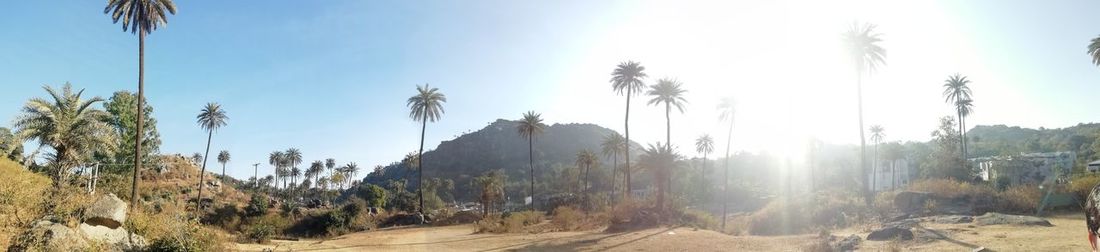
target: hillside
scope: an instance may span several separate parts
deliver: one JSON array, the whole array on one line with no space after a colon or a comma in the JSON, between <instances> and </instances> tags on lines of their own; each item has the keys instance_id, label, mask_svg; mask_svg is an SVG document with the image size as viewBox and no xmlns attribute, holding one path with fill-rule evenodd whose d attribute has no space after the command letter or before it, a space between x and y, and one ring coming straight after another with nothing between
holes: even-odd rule
<instances>
[{"instance_id":1,"label":"hillside","mask_svg":"<svg viewBox=\"0 0 1100 252\"><path fill-rule=\"evenodd\" d=\"M528 142L519 136L516 129L518 122L500 119L482 129L442 143L435 149L424 153L425 179L434 178L445 178L454 180L454 198L458 200L472 200L476 191L469 188L471 179L491 170L503 169L508 177L507 191L518 191L530 182L528 162ZM592 124L556 124L548 126L534 143L534 148L536 181L547 181L540 177L569 176L568 170L575 168L576 153L586 148L600 155L600 144L603 137L615 131ZM368 183L386 185L388 180L409 179L409 188L416 188L415 174L404 163L395 162L379 171L373 172L363 180ZM606 188L610 184L602 183L610 174L607 170L612 162L601 154L602 168L590 171L596 188ZM563 192L562 188L551 185L539 184L539 188L546 188L551 192Z\"/></svg>"},{"instance_id":2,"label":"hillside","mask_svg":"<svg viewBox=\"0 0 1100 252\"><path fill-rule=\"evenodd\" d=\"M1098 159L1097 150L1100 150L1100 142L1096 141L1100 134L1100 124L1090 123L1063 128L1053 129L1040 128L1036 129L1023 128L1014 126L996 125L989 126L979 125L968 131L967 136L970 142L969 149L970 157L977 157L1001 155L1010 155L1022 153L1039 152L1070 151L1076 152L1078 158L1074 170L1079 171L1090 161Z\"/></svg>"}]
</instances>

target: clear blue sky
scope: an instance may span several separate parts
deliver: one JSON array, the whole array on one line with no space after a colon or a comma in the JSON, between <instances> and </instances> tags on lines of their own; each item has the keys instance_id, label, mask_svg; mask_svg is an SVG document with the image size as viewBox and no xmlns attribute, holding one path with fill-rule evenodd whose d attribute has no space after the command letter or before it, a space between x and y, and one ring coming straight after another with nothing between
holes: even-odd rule
<instances>
[{"instance_id":1,"label":"clear blue sky","mask_svg":"<svg viewBox=\"0 0 1100 252\"><path fill-rule=\"evenodd\" d=\"M684 82L691 101L686 114L674 115L673 144L688 146L696 135L707 133L724 138L712 109L719 96L736 96L742 104L734 148L749 150L780 150L764 136L790 131L789 137L816 136L839 143L856 143L851 78L834 53L839 34L852 19L874 22L885 36L889 64L866 84L868 124L883 124L893 140L926 140L938 117L951 113L939 96L941 82L948 74L960 72L974 79L976 113L969 123L1059 127L1096 120L1094 94L1100 93L1100 68L1091 65L1084 49L1088 40L1100 35L1100 3L1087 1L867 1L819 3L815 1L310 1L177 1L179 13L146 40L146 92L163 138L162 153L201 153L206 137L193 120L205 102L219 102L229 112L229 125L215 134L212 154L224 149L232 152L231 175L243 178L251 175L251 163L262 163L261 174L271 172L265 161L268 153L293 147L303 150L305 162L332 157L341 163L356 162L365 170L397 160L417 147L419 125L408 119L404 100L413 94L415 84L431 83L447 94L446 114L440 122L429 125L426 149L499 118L515 119L526 110L539 110L550 123L590 122L621 131L622 99L611 92L607 75L620 60L640 60L653 78L674 77ZM18 1L6 4L8 12L0 16L0 87L0 125L8 127L27 98L45 95L40 86L68 82L92 95L107 97L115 91L136 89L137 39L102 13L104 1ZM646 105L638 98L632 111L632 138L640 142L663 141L663 111Z\"/></svg>"}]
</instances>

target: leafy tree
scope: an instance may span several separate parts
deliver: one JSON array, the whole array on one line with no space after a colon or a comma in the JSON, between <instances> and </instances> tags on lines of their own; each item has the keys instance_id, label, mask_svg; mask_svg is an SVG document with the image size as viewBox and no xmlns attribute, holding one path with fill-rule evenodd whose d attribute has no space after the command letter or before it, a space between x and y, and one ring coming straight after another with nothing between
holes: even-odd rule
<instances>
[{"instance_id":1,"label":"leafy tree","mask_svg":"<svg viewBox=\"0 0 1100 252\"><path fill-rule=\"evenodd\" d=\"M212 140L212 135L214 131L226 125L228 118L224 111L218 103L208 103L197 117L197 122L200 126L202 128L208 132L208 139L205 157L209 157L209 151ZM203 180L205 176L206 158L203 158L202 167L199 178L199 188L198 195L195 200L197 202L201 202L202 189L204 188Z\"/></svg>"},{"instance_id":2,"label":"leafy tree","mask_svg":"<svg viewBox=\"0 0 1100 252\"><path fill-rule=\"evenodd\" d=\"M262 216L267 214L269 205L269 202L266 195L255 193L251 195L251 199L246 207L246 213L250 216Z\"/></svg>"},{"instance_id":3,"label":"leafy tree","mask_svg":"<svg viewBox=\"0 0 1100 252\"><path fill-rule=\"evenodd\" d=\"M122 19L122 30L138 34L139 48L138 94L137 128L136 132L145 132L143 128L144 124L144 84L144 53L145 37L160 26L167 25L167 14L176 14L176 7L172 0L108 0L107 5L104 9L104 13L110 15L115 24ZM142 152L136 151L135 162L133 172L130 202L130 210L134 207L137 197L138 175L141 168ZM139 133L135 140L135 150L143 150L141 146L143 136Z\"/></svg>"},{"instance_id":4,"label":"leafy tree","mask_svg":"<svg viewBox=\"0 0 1100 252\"><path fill-rule=\"evenodd\" d=\"M48 86L43 87L52 99L33 98L26 103L21 114L14 123L17 139L37 140L40 146L50 147L53 151L48 157L51 162L52 170L49 174L54 181L55 188L60 188L66 177L67 171L85 161L96 152L112 153L111 147L116 138L113 131L105 121L110 115L91 106L104 100L98 96L86 100L82 99L83 89L74 93L70 84L66 83L59 92Z\"/></svg>"},{"instance_id":5,"label":"leafy tree","mask_svg":"<svg viewBox=\"0 0 1100 252\"><path fill-rule=\"evenodd\" d=\"M620 94L625 94L626 98L626 107L624 123L625 142L630 143L629 122L630 98L640 92L644 85L643 79L647 77L645 72L645 67L640 65L640 63L632 61L621 62L612 73L612 77L610 81L614 90ZM625 164L624 172L626 179L624 197L630 198L631 182L630 161L629 146L624 150Z\"/></svg>"},{"instance_id":6,"label":"leafy tree","mask_svg":"<svg viewBox=\"0 0 1100 252\"><path fill-rule=\"evenodd\" d=\"M861 183L867 183L867 171L866 144L864 135L862 105L862 78L865 73L869 74L875 71L878 66L885 64L885 60L886 50L877 44L883 40L880 38L881 34L874 31L876 26L868 23L862 24L854 22L850 28L846 32L842 34L842 42L846 47L848 55L857 77L857 83L858 122L860 137L860 153ZM869 207L872 202L872 196L870 193L869 188L865 185L862 190L865 198L865 202Z\"/></svg>"},{"instance_id":7,"label":"leafy tree","mask_svg":"<svg viewBox=\"0 0 1100 252\"><path fill-rule=\"evenodd\" d=\"M535 193L535 173L533 167L533 142L537 135L541 134L546 126L542 123L541 114L536 113L533 111L529 111L524 113L519 125L516 127L520 136L528 140L529 150L529 160L530 174L531 178L529 195L532 201L532 208L534 208L536 200Z\"/></svg>"},{"instance_id":8,"label":"leafy tree","mask_svg":"<svg viewBox=\"0 0 1100 252\"><path fill-rule=\"evenodd\" d=\"M137 95L126 91L118 91L104 104L104 108L110 115L108 122L114 129L119 138L115 144L118 150L109 160L103 160L104 163L123 164L103 167L110 173L119 173L133 170L133 165L123 163L133 162L136 155L133 148L124 148L128 144L134 144L137 140ZM156 119L152 116L153 110L152 106L143 101L145 105L143 119L142 153L143 153L142 163L153 163L153 154L158 153L161 142L156 126Z\"/></svg>"},{"instance_id":9,"label":"leafy tree","mask_svg":"<svg viewBox=\"0 0 1100 252\"><path fill-rule=\"evenodd\" d=\"M18 163L23 163L23 146L21 142L17 141L14 135L9 128L0 127L0 157L5 157L9 159Z\"/></svg>"},{"instance_id":10,"label":"leafy tree","mask_svg":"<svg viewBox=\"0 0 1100 252\"><path fill-rule=\"evenodd\" d=\"M615 132L605 135L601 143L601 147L603 155L612 159L613 163L611 170L612 176L610 190L610 196L609 198L614 205L614 199L616 174L618 173L618 157L624 152L627 147L625 140L622 135Z\"/></svg>"},{"instance_id":11,"label":"leafy tree","mask_svg":"<svg viewBox=\"0 0 1100 252\"><path fill-rule=\"evenodd\" d=\"M366 201L370 207L377 207L381 208L385 206L387 195L387 193L385 189L379 186L372 184L361 184L358 189L355 195L360 198Z\"/></svg>"},{"instance_id":12,"label":"leafy tree","mask_svg":"<svg viewBox=\"0 0 1100 252\"><path fill-rule=\"evenodd\" d=\"M444 112L442 104L447 101L445 95L439 92L438 88L431 88L427 83L422 87L417 85L417 94L411 97L407 101L407 105L410 109L410 117L415 121L422 122L422 131L419 151L418 156L423 154L424 137L426 130L426 123L430 121L434 122L440 119ZM418 160L418 186L423 184L423 171L422 160ZM418 191L419 208L422 212L424 206L422 185Z\"/></svg>"},{"instance_id":13,"label":"leafy tree","mask_svg":"<svg viewBox=\"0 0 1100 252\"><path fill-rule=\"evenodd\" d=\"M967 161L961 158L959 144L959 140L960 136L955 129L955 119L949 116L940 119L940 125L938 129L931 134L933 137L932 143L934 147L930 162L923 163L921 167L925 177L934 178L951 178L964 181L971 179L974 174Z\"/></svg>"},{"instance_id":14,"label":"leafy tree","mask_svg":"<svg viewBox=\"0 0 1100 252\"><path fill-rule=\"evenodd\" d=\"M943 95L945 98L945 102L955 105L956 109L958 126L958 131L961 136L959 139L962 150L961 153L963 159L967 158L966 153L965 130L963 124L965 117L964 113L969 114L972 106L972 97L971 90L968 85L971 81L957 73L948 77L943 86L944 88Z\"/></svg>"},{"instance_id":15,"label":"leafy tree","mask_svg":"<svg viewBox=\"0 0 1100 252\"><path fill-rule=\"evenodd\" d=\"M730 124L727 137L727 146L725 154L723 177L722 181L723 183L723 195L729 195L729 170L730 152L732 141L732 132L734 124L735 109L736 103L733 98L728 97L722 99L717 107L720 121L724 121L728 120ZM728 197L722 197L722 230L725 230L726 221L728 209Z\"/></svg>"}]
</instances>

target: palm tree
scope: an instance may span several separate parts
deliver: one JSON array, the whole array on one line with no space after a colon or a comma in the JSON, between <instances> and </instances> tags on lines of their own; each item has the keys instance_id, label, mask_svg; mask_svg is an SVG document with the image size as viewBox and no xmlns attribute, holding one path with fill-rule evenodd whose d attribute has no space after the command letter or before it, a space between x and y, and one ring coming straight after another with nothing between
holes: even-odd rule
<instances>
[{"instance_id":1,"label":"palm tree","mask_svg":"<svg viewBox=\"0 0 1100 252\"><path fill-rule=\"evenodd\" d=\"M530 178L531 178L529 195L531 199L532 208L534 208L536 203L534 186L535 184L535 178L533 166L533 140L544 131L545 126L542 122L541 115L533 111L529 111L524 113L522 119L520 119L517 129L520 136L528 140L529 144L529 156Z\"/></svg>"},{"instance_id":2,"label":"palm tree","mask_svg":"<svg viewBox=\"0 0 1100 252\"><path fill-rule=\"evenodd\" d=\"M329 174L330 178L333 174L333 171L336 166L336 162L334 158L327 158L325 161L325 167L329 172Z\"/></svg>"},{"instance_id":3,"label":"palm tree","mask_svg":"<svg viewBox=\"0 0 1100 252\"><path fill-rule=\"evenodd\" d=\"M226 177L225 172L226 163L227 163L231 160L230 153L226 150L222 150L217 157L217 161L222 165L222 179L224 183Z\"/></svg>"},{"instance_id":4,"label":"palm tree","mask_svg":"<svg viewBox=\"0 0 1100 252\"><path fill-rule=\"evenodd\" d=\"M881 34L874 31L875 25L868 23L862 24L855 22L842 36L843 43L846 47L851 63L854 68L857 78L857 97L860 143L860 161L861 175L863 183L867 183L867 172L866 147L863 124L862 101L862 78L864 73L870 74L876 70L879 65L883 65L886 53L885 49L877 44L882 41ZM865 202L869 207L872 202L871 193L865 184L862 190L865 198Z\"/></svg>"},{"instance_id":5,"label":"palm tree","mask_svg":"<svg viewBox=\"0 0 1100 252\"><path fill-rule=\"evenodd\" d=\"M1091 57L1093 62L1093 64L1100 66L1100 37L1099 37L1092 39L1090 44L1088 46L1088 53Z\"/></svg>"},{"instance_id":6,"label":"palm tree","mask_svg":"<svg viewBox=\"0 0 1100 252\"><path fill-rule=\"evenodd\" d=\"M605 157L609 157L613 160L613 165L611 170L612 174L611 183L611 190L609 198L614 206L614 198L616 176L618 168L617 161L620 153L623 153L626 147L625 140L622 135L616 132L612 132L611 134L605 135L601 144L602 152Z\"/></svg>"},{"instance_id":7,"label":"palm tree","mask_svg":"<svg viewBox=\"0 0 1100 252\"><path fill-rule=\"evenodd\" d=\"M966 122L965 118L969 116L973 111L973 99L958 100L955 105L957 110L960 117L960 126L964 129L966 128ZM964 159L968 158L968 147L966 133L967 130L963 130L960 135L963 142L963 155Z\"/></svg>"},{"instance_id":8,"label":"palm tree","mask_svg":"<svg viewBox=\"0 0 1100 252\"><path fill-rule=\"evenodd\" d=\"M944 88L943 95L945 98L945 102L956 106L956 110L958 117L959 125L960 141L961 153L964 160L966 159L966 150L965 129L963 125L964 117L964 109L969 110L972 102L972 92L968 85L971 81L957 73L948 77L943 86ZM966 111L968 115L970 111Z\"/></svg>"},{"instance_id":9,"label":"palm tree","mask_svg":"<svg viewBox=\"0 0 1100 252\"><path fill-rule=\"evenodd\" d=\"M880 125L872 125L870 128L871 136L871 140L874 145L873 156L874 163L871 168L872 170L872 189L877 189L877 174L879 163L878 155L879 153L879 147L884 139L885 135L884 128Z\"/></svg>"},{"instance_id":10,"label":"palm tree","mask_svg":"<svg viewBox=\"0 0 1100 252\"><path fill-rule=\"evenodd\" d=\"M626 109L624 123L625 141L629 147L624 149L625 165L624 171L626 179L625 188L626 193L623 197L630 198L631 182L630 163L629 144L630 140L629 129L629 118L630 98L640 91L644 86L643 79L648 76L644 73L645 67L640 65L640 63L632 61L627 61L619 64L613 72L610 81L614 90L620 94L626 94Z\"/></svg>"},{"instance_id":11,"label":"palm tree","mask_svg":"<svg viewBox=\"0 0 1100 252\"><path fill-rule=\"evenodd\" d=\"M699 171L699 176L702 177L705 172L706 168L707 155L714 151L714 142L712 137L708 134L704 134L695 140L695 144L697 152L702 154L703 156L701 169ZM704 183L699 183L700 193L704 187ZM705 179L702 181L706 181Z\"/></svg>"},{"instance_id":12,"label":"palm tree","mask_svg":"<svg viewBox=\"0 0 1100 252\"><path fill-rule=\"evenodd\" d=\"M63 183L68 170L78 165L95 152L110 152L112 144L116 138L114 132L105 120L109 117L109 113L92 107L95 103L105 101L99 97L95 97L85 100L81 98L83 89L74 93L70 83L65 83L60 92L48 86L43 87L52 99L33 98L26 103L21 114L15 121L15 139L37 140L40 146L49 146L53 151L49 157L55 170L49 173L54 182L55 189L59 189Z\"/></svg>"},{"instance_id":13,"label":"palm tree","mask_svg":"<svg viewBox=\"0 0 1100 252\"><path fill-rule=\"evenodd\" d=\"M356 176L360 169L356 163L352 162L345 166L346 171L349 185L349 188L355 180L354 177Z\"/></svg>"},{"instance_id":14,"label":"palm tree","mask_svg":"<svg viewBox=\"0 0 1100 252\"><path fill-rule=\"evenodd\" d=\"M208 103L201 111L197 118L197 122L200 126L202 128L208 132L208 140L206 150L206 154L204 155L202 167L199 178L199 186L198 195L195 199L197 203L201 202L202 189L204 185L203 180L205 176L205 170L207 158L209 155L209 151L212 140L212 135L214 131L226 125L228 118L224 110L216 103Z\"/></svg>"},{"instance_id":15,"label":"palm tree","mask_svg":"<svg viewBox=\"0 0 1100 252\"><path fill-rule=\"evenodd\" d=\"M666 145L671 145L670 135L671 135L670 113L673 106L677 108L680 113L684 113L684 104L688 102L683 96L686 90L681 89L682 83L674 79L662 78L655 84L651 86L647 94L652 97L648 102L648 105L658 105L664 102L666 115ZM668 189L671 190L672 174L667 177Z\"/></svg>"},{"instance_id":16,"label":"palm tree","mask_svg":"<svg viewBox=\"0 0 1100 252\"><path fill-rule=\"evenodd\" d=\"M320 187L320 181L316 179L318 179L325 168L323 161L318 160L314 161L306 171L306 175L307 179L314 179L315 188Z\"/></svg>"},{"instance_id":17,"label":"palm tree","mask_svg":"<svg viewBox=\"0 0 1100 252\"><path fill-rule=\"evenodd\" d=\"M723 176L722 217L722 230L725 230L728 207L728 188L729 180L728 176L729 170L729 162L730 158L729 153L731 148L732 138L732 131L734 123L735 108L736 104L735 99L727 97L722 99L717 107L720 121L724 121L728 120L730 123L727 140L727 146L725 156Z\"/></svg>"},{"instance_id":18,"label":"palm tree","mask_svg":"<svg viewBox=\"0 0 1100 252\"><path fill-rule=\"evenodd\" d=\"M656 206L663 215L664 209L664 204L665 194L668 189L667 178L670 174L671 170L676 166L679 155L673 151L672 147L666 144L662 146L659 142L655 145L651 143L639 158L639 162L644 167L652 171L654 175L654 179L657 183L657 193Z\"/></svg>"},{"instance_id":19,"label":"palm tree","mask_svg":"<svg viewBox=\"0 0 1100 252\"><path fill-rule=\"evenodd\" d=\"M290 174L293 182L297 183L297 178L300 174L300 170L296 166L302 163L302 155L301 151L295 148L289 148L285 153L285 161L288 168L290 168Z\"/></svg>"},{"instance_id":20,"label":"palm tree","mask_svg":"<svg viewBox=\"0 0 1100 252\"><path fill-rule=\"evenodd\" d=\"M143 132L144 98L143 78L144 74L144 47L145 37L160 26L168 24L166 12L175 15L176 7L172 0L107 0L108 4L104 9L105 14L110 13L113 23L117 23L121 19L123 32L127 31L138 34L139 46L139 63L136 132ZM141 150L142 134L137 134L135 141L135 162L132 179L132 187L129 205L132 210L137 199L138 177L141 166L142 155Z\"/></svg>"},{"instance_id":21,"label":"palm tree","mask_svg":"<svg viewBox=\"0 0 1100 252\"><path fill-rule=\"evenodd\" d=\"M407 105L411 110L409 116L415 121L422 122L422 131L419 151L417 156L422 156L423 152L424 138L426 130L426 123L438 121L444 113L443 105L447 100L444 94L440 93L438 88L431 88L427 83L422 87L417 85L417 94L407 99ZM422 160L418 160L418 211L423 213L423 171Z\"/></svg>"},{"instance_id":22,"label":"palm tree","mask_svg":"<svg viewBox=\"0 0 1100 252\"><path fill-rule=\"evenodd\" d=\"M298 177L302 174L300 169L297 167L292 167L290 170L291 184L293 188L294 186L292 185L297 185L298 183Z\"/></svg>"},{"instance_id":23,"label":"palm tree","mask_svg":"<svg viewBox=\"0 0 1100 252\"><path fill-rule=\"evenodd\" d=\"M278 178L282 178L282 159L285 154L281 151L275 151L269 154L269 163L273 166L276 179L276 185Z\"/></svg>"},{"instance_id":24,"label":"palm tree","mask_svg":"<svg viewBox=\"0 0 1100 252\"><path fill-rule=\"evenodd\" d=\"M581 189L584 194L585 204L586 208L590 206L589 201L589 192L588 190L590 182L589 181L589 173L591 166L598 164L598 157L591 151L587 149L578 152L576 159L576 163L578 167L584 167L584 181Z\"/></svg>"}]
</instances>

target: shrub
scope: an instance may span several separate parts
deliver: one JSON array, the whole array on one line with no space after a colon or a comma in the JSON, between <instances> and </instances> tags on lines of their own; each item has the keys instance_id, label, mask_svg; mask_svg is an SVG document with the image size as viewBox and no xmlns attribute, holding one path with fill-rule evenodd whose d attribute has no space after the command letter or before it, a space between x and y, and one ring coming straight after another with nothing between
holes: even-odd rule
<instances>
[{"instance_id":1,"label":"shrub","mask_svg":"<svg viewBox=\"0 0 1100 252\"><path fill-rule=\"evenodd\" d=\"M1068 190L1074 194L1080 202L1079 202L1082 206L1094 187L1100 184L1100 175L1092 174L1086 174L1088 175L1077 176L1072 179L1069 186Z\"/></svg>"},{"instance_id":2,"label":"shrub","mask_svg":"<svg viewBox=\"0 0 1100 252\"><path fill-rule=\"evenodd\" d=\"M4 182L0 182L0 216L4 216L0 220L0 248L7 248L9 240L8 235L16 233L20 229L28 225L37 217L41 215L41 206L43 196L51 186L51 180L45 176L31 172L20 165L3 157L0 157L0 174L5 174Z\"/></svg>"},{"instance_id":3,"label":"shrub","mask_svg":"<svg viewBox=\"0 0 1100 252\"><path fill-rule=\"evenodd\" d=\"M144 221L153 225L144 227L145 232L144 236L151 241L148 250L151 251L225 251L223 245L226 241L223 237L212 230L201 225L197 221L185 219L184 215L169 216L162 214L161 215L151 216L152 218Z\"/></svg>"},{"instance_id":4,"label":"shrub","mask_svg":"<svg viewBox=\"0 0 1100 252\"><path fill-rule=\"evenodd\" d=\"M909 187L909 190L926 192L930 193L934 196L944 198L961 198L965 197L976 198L992 198L995 194L994 188L984 184L974 184L951 179L926 179L912 182Z\"/></svg>"},{"instance_id":5,"label":"shrub","mask_svg":"<svg viewBox=\"0 0 1100 252\"><path fill-rule=\"evenodd\" d=\"M266 195L257 193L252 195L250 201L245 209L248 216L261 216L267 214L270 204Z\"/></svg>"},{"instance_id":6,"label":"shrub","mask_svg":"<svg viewBox=\"0 0 1100 252\"><path fill-rule=\"evenodd\" d=\"M1037 185L1031 184L1023 184L1010 186L1003 191L999 193L999 207L1005 211L1021 213L1030 212L1034 211L1039 205L1043 195Z\"/></svg>"},{"instance_id":7,"label":"shrub","mask_svg":"<svg viewBox=\"0 0 1100 252\"><path fill-rule=\"evenodd\" d=\"M277 228L275 224L267 221L260 221L249 226L247 230L245 230L245 234L249 241L262 244L267 243L276 233Z\"/></svg>"},{"instance_id":8,"label":"shrub","mask_svg":"<svg viewBox=\"0 0 1100 252\"><path fill-rule=\"evenodd\" d=\"M534 225L540 223L543 219L545 215L543 212L537 211L523 211L519 212L506 213L504 216L491 216L482 220L477 223L475 232L482 233L511 233L522 232L526 226Z\"/></svg>"},{"instance_id":9,"label":"shrub","mask_svg":"<svg viewBox=\"0 0 1100 252\"><path fill-rule=\"evenodd\" d=\"M241 210L239 210L235 205L227 204L216 208L209 212L203 217L202 222L204 224L217 226L227 231L232 231L239 230Z\"/></svg>"},{"instance_id":10,"label":"shrub","mask_svg":"<svg viewBox=\"0 0 1100 252\"><path fill-rule=\"evenodd\" d=\"M558 228L562 230L569 231L575 230L581 225L585 218L584 214L577 210L571 207L565 206L559 206L554 210L551 222Z\"/></svg>"},{"instance_id":11,"label":"shrub","mask_svg":"<svg viewBox=\"0 0 1100 252\"><path fill-rule=\"evenodd\" d=\"M385 206L387 194L386 190L376 185L372 184L361 184L357 189L355 195L361 199L366 201L368 206L381 208Z\"/></svg>"},{"instance_id":12,"label":"shrub","mask_svg":"<svg viewBox=\"0 0 1100 252\"><path fill-rule=\"evenodd\" d=\"M684 209L680 214L680 224L685 226L689 226L694 228L709 229L716 229L718 226L718 222L717 218L707 212L694 209Z\"/></svg>"}]
</instances>

